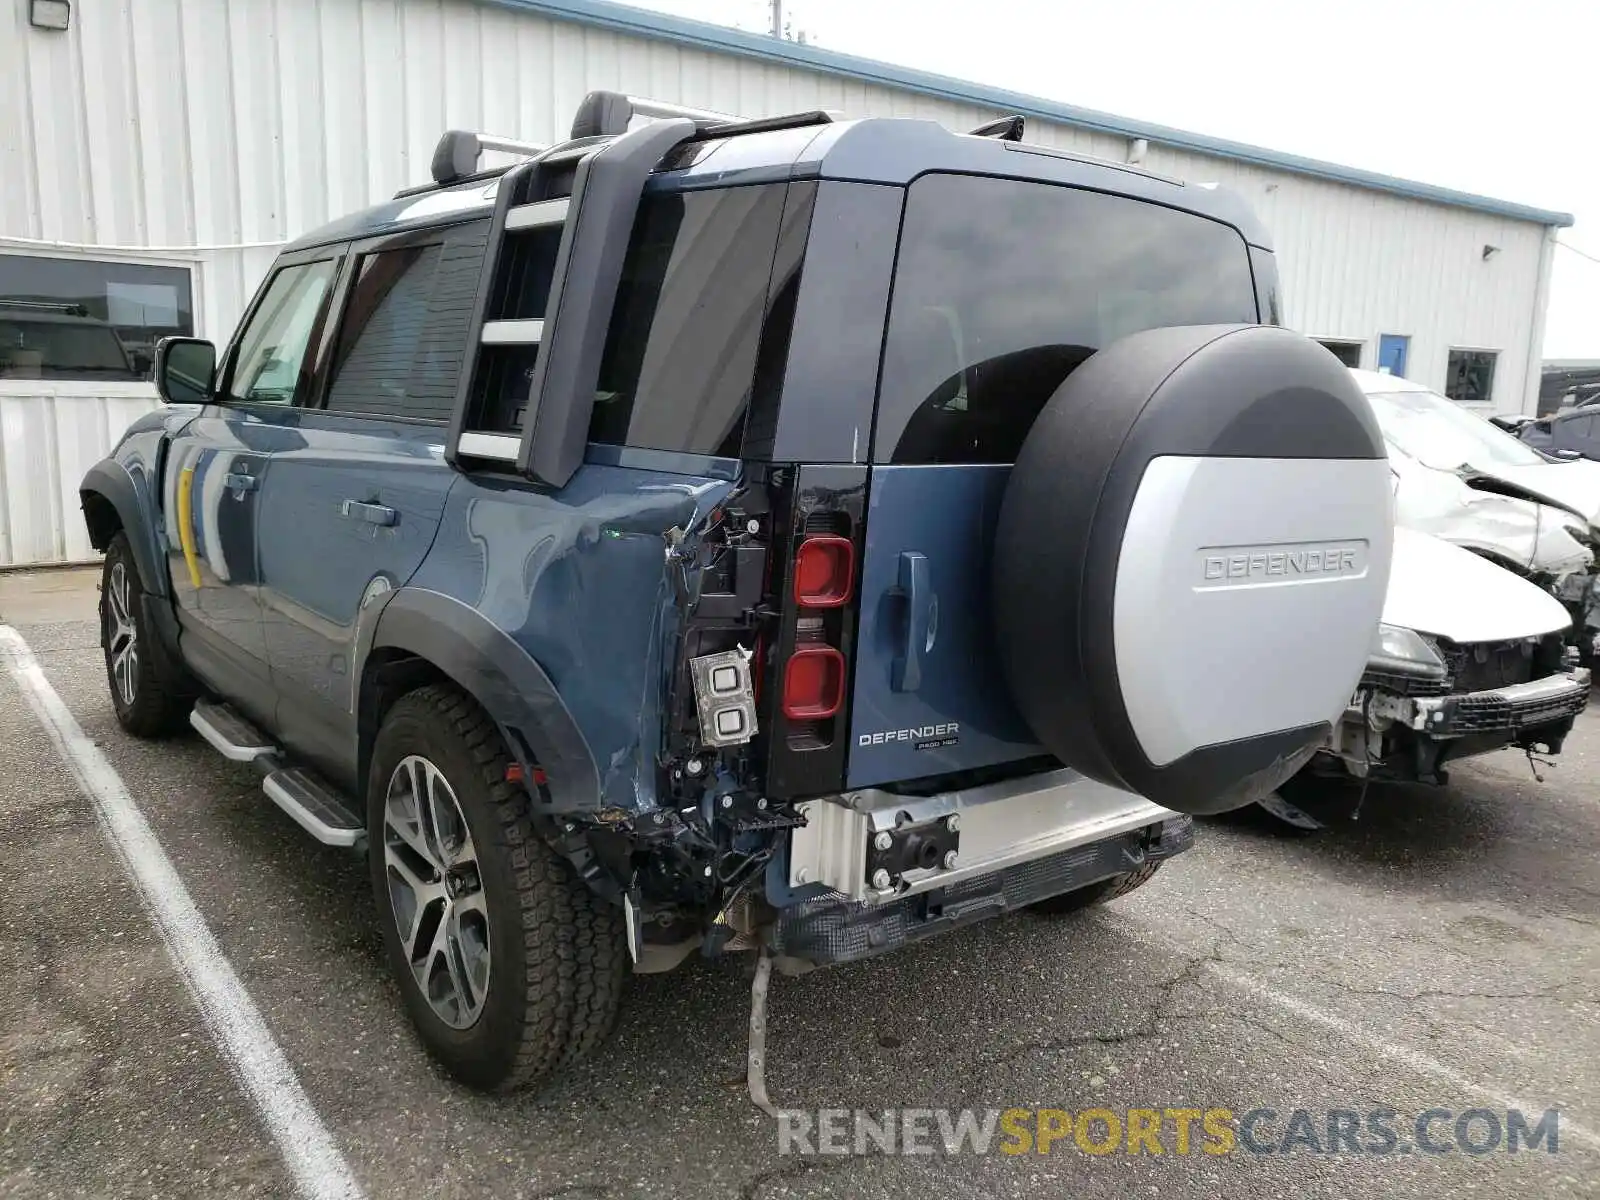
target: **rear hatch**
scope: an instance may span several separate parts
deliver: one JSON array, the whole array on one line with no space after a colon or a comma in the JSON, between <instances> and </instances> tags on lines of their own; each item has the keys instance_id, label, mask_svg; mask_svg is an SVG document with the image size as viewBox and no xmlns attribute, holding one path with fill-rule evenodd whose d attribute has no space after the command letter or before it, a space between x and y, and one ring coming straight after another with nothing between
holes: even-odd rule
<instances>
[{"instance_id":1,"label":"rear hatch","mask_svg":"<svg viewBox=\"0 0 1600 1200\"><path fill-rule=\"evenodd\" d=\"M1253 255L1237 229L1207 218L1139 200L1044 183L933 173L914 182L908 193L884 351L870 469L860 589L860 621L853 666L847 786L857 788L1019 766L1045 755L1010 698L995 647L989 568L994 532L1012 463L1038 412L1069 374L1097 350L1134 331L1167 326L1257 322L1257 273L1272 270L1270 254Z\"/></svg>"}]
</instances>

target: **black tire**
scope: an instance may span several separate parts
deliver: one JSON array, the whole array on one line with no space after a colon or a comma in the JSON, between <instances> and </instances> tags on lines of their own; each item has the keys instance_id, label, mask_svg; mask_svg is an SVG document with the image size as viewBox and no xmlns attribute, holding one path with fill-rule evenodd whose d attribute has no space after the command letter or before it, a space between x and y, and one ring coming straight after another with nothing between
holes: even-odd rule
<instances>
[{"instance_id":1,"label":"black tire","mask_svg":"<svg viewBox=\"0 0 1600 1200\"><path fill-rule=\"evenodd\" d=\"M620 913L596 897L535 831L525 785L506 779L513 762L495 725L471 699L450 686L432 685L403 696L387 713L375 743L368 787L369 863L387 953L408 1011L426 1049L453 1077L478 1090L508 1092L536 1084L598 1045L614 1027L627 965ZM386 800L398 767L412 755L430 762L448 785L471 837L477 888L483 894L487 931L487 981L476 1017L456 1028L424 993L404 944L390 887L390 846L403 853L385 821ZM457 897L441 902L447 914Z\"/></svg>"},{"instance_id":2,"label":"black tire","mask_svg":"<svg viewBox=\"0 0 1600 1200\"><path fill-rule=\"evenodd\" d=\"M169 660L166 650L150 627L144 607L145 594L125 531L118 531L107 548L103 566L100 601L101 640L109 690L118 723L128 732L143 739L169 736L185 726L193 701L193 693L174 686L172 681L183 677L183 669Z\"/></svg>"},{"instance_id":3,"label":"black tire","mask_svg":"<svg viewBox=\"0 0 1600 1200\"><path fill-rule=\"evenodd\" d=\"M1064 915L1079 912L1090 907L1100 905L1128 894L1147 883L1155 874L1161 865L1161 860L1147 862L1133 871L1113 876L1103 881L1038 901L1029 907L1045 915Z\"/></svg>"}]
</instances>

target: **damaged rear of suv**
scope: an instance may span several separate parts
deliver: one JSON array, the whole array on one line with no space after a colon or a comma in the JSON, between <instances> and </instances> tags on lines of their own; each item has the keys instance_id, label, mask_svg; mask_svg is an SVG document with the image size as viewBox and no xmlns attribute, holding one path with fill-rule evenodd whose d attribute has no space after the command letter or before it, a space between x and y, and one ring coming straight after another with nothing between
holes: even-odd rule
<instances>
[{"instance_id":1,"label":"damaged rear of suv","mask_svg":"<svg viewBox=\"0 0 1600 1200\"><path fill-rule=\"evenodd\" d=\"M692 954L756 950L758 1006L769 974L856 959L1022 905L1065 911L1131 890L1191 840L1189 815L1244 806L1272 790L1322 746L1363 671L1383 601L1391 553L1389 466L1370 408L1343 368L1314 343L1275 326L1276 271L1264 231L1229 194L1020 143L1020 120L964 137L918 120L833 121L820 112L747 123L593 93L564 144L536 149L452 132L435 154L435 185L314 232L286 251L218 365L193 341L164 344L158 374L170 409L140 424L83 485L91 533L108 554L105 642L114 703L126 728L152 735L186 719L226 756L258 765L268 795L321 841L367 848L392 965L424 1043L462 1080L498 1090L533 1082L595 1045L613 1022L624 972L666 970ZM481 150L522 153L504 172L479 171Z\"/></svg>"}]
</instances>

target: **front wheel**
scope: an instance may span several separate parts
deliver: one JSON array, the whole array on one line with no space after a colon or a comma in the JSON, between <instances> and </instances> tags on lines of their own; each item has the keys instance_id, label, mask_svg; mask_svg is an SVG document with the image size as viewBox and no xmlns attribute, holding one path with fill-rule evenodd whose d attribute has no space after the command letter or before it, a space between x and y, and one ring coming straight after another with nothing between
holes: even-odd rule
<instances>
[{"instance_id":1,"label":"front wheel","mask_svg":"<svg viewBox=\"0 0 1600 1200\"><path fill-rule=\"evenodd\" d=\"M165 682L177 673L163 670L165 650L149 627L142 588L126 533L118 531L107 548L102 575L100 606L102 641L107 678L116 717L123 728L138 737L153 738L170 734L183 726L193 698L175 691Z\"/></svg>"},{"instance_id":2,"label":"front wheel","mask_svg":"<svg viewBox=\"0 0 1600 1200\"><path fill-rule=\"evenodd\" d=\"M429 686L399 699L387 714L374 747L368 794L369 859L386 949L410 1015L426 1048L455 1078L480 1090L510 1091L535 1083L600 1042L614 1023L627 961L619 915L594 896L533 829L527 792L507 777L512 764L495 725L468 697L450 687Z\"/></svg>"}]
</instances>

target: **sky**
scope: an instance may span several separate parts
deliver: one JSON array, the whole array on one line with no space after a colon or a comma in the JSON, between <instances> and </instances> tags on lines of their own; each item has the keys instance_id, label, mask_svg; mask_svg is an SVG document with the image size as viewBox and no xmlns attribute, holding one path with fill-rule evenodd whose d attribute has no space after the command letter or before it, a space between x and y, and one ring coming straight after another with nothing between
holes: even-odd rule
<instances>
[{"instance_id":1,"label":"sky","mask_svg":"<svg viewBox=\"0 0 1600 1200\"><path fill-rule=\"evenodd\" d=\"M822 47L1283 151L1575 215L1576 225L1560 234L1554 261L1544 358L1600 358L1600 173L1600 74L1593 69L1600 40L1600 0L1115 0L1111 3L1064 0L784 0L785 23ZM635 5L759 33L770 28L769 0L627 0Z\"/></svg>"}]
</instances>

